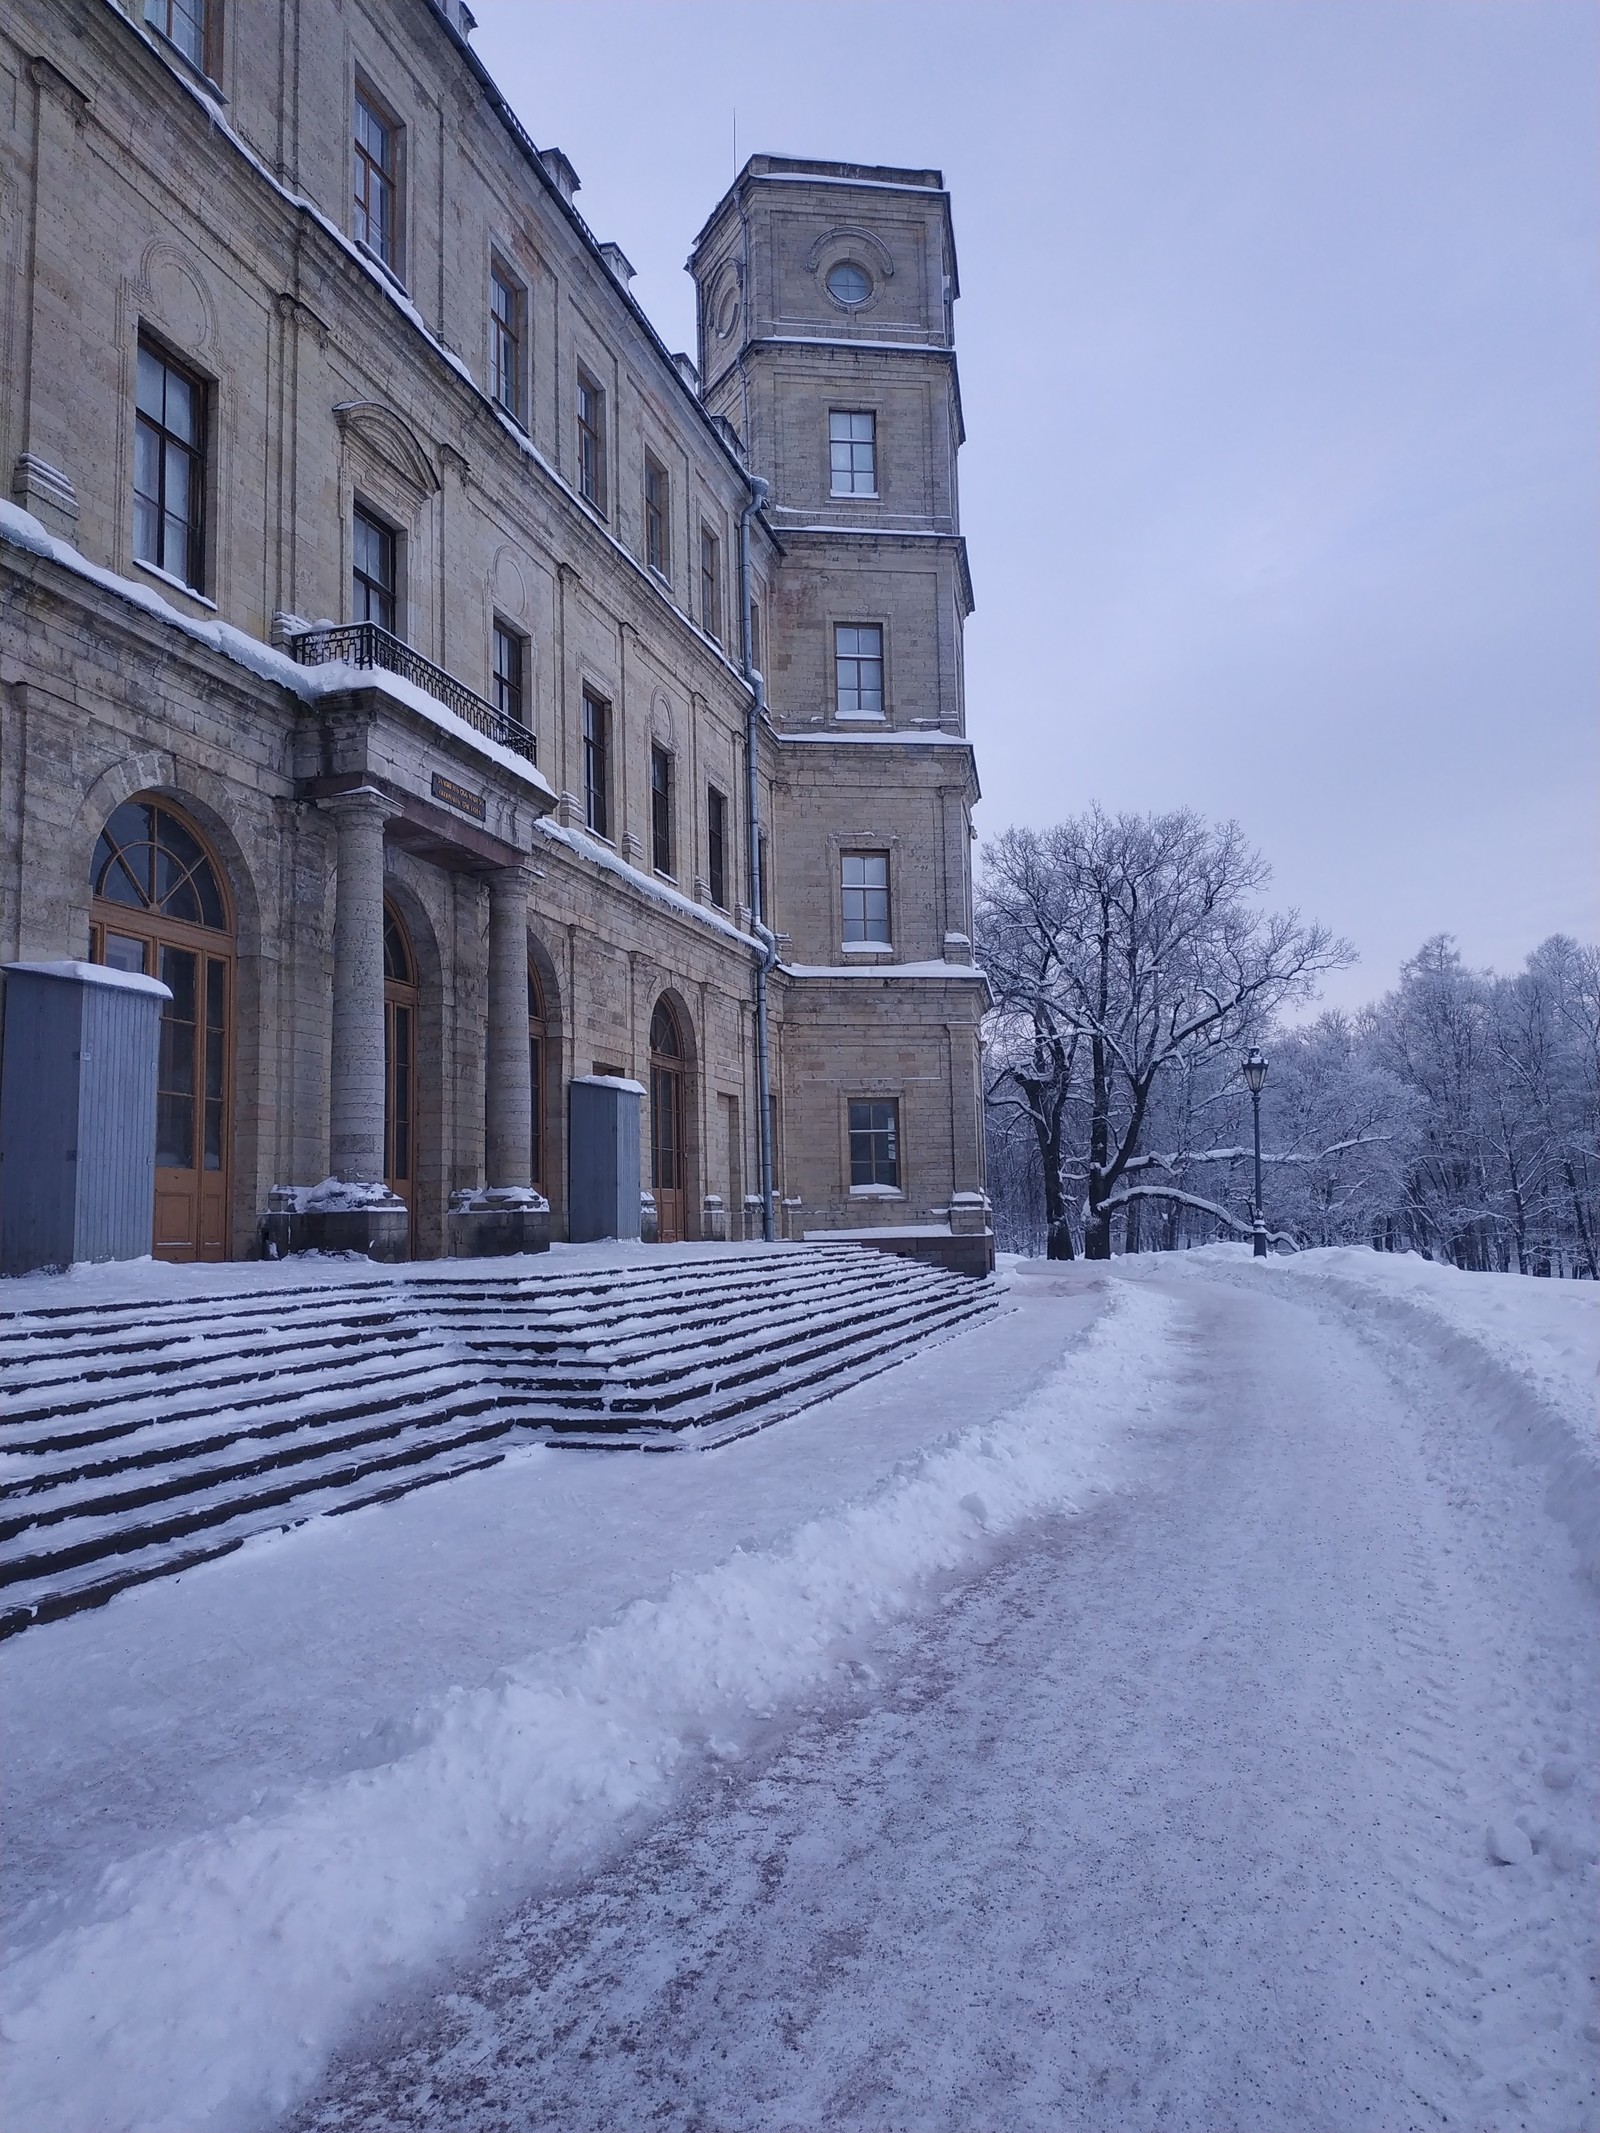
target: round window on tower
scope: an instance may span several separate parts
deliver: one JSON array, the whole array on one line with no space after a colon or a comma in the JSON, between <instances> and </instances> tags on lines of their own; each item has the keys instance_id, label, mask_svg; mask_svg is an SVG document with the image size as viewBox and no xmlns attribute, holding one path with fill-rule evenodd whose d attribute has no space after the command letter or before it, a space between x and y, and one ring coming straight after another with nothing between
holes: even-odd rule
<instances>
[{"instance_id":1,"label":"round window on tower","mask_svg":"<svg viewBox=\"0 0 1600 2133\"><path fill-rule=\"evenodd\" d=\"M866 270L854 261L841 261L830 269L826 277L826 286L831 296L839 303L848 308L855 308L865 303L872 294L872 282Z\"/></svg>"}]
</instances>

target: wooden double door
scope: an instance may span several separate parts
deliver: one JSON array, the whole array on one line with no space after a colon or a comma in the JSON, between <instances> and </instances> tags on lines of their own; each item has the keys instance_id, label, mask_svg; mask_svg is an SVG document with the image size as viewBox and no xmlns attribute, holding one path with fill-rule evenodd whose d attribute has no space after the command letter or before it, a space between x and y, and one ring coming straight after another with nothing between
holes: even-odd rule
<instances>
[{"instance_id":1,"label":"wooden double door","mask_svg":"<svg viewBox=\"0 0 1600 2133\"><path fill-rule=\"evenodd\" d=\"M98 840L92 868L91 959L113 968L158 978L169 989L160 1024L152 1249L155 1258L172 1261L223 1260L229 1255L235 966L233 926L220 868L180 813L153 799L135 798L115 810Z\"/></svg>"},{"instance_id":2,"label":"wooden double door","mask_svg":"<svg viewBox=\"0 0 1600 2133\"><path fill-rule=\"evenodd\" d=\"M685 1216L686 1176L685 1122L687 1077L684 1040L671 1006L664 1000L658 1003L652 1019L650 1077L652 1190L657 1209L659 1242L681 1242L686 1235Z\"/></svg>"}]
</instances>

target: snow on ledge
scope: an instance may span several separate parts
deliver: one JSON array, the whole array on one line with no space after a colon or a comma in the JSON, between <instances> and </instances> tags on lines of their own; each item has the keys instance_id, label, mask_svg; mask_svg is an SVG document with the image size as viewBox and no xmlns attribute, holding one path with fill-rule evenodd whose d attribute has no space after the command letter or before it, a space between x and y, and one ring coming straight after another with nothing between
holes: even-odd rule
<instances>
[{"instance_id":1,"label":"snow on ledge","mask_svg":"<svg viewBox=\"0 0 1600 2133\"><path fill-rule=\"evenodd\" d=\"M535 832L561 845L627 884L634 892L733 941L749 952L760 954L761 943L714 908L698 903L670 884L629 864L610 847L584 832L568 828L545 815L535 825Z\"/></svg>"},{"instance_id":2,"label":"snow on ledge","mask_svg":"<svg viewBox=\"0 0 1600 2133\"><path fill-rule=\"evenodd\" d=\"M975 980L987 984L985 973L979 965L934 960L922 962L882 963L864 966L818 966L784 963L779 966L782 975L802 979L875 979L884 981L902 979L950 979Z\"/></svg>"},{"instance_id":3,"label":"snow on ledge","mask_svg":"<svg viewBox=\"0 0 1600 2133\"><path fill-rule=\"evenodd\" d=\"M106 989L123 990L151 995L164 1000L172 998L171 990L162 981L137 973L114 969L104 965L72 960L33 962L16 962L3 966L4 975L24 973L92 985Z\"/></svg>"},{"instance_id":4,"label":"snow on ledge","mask_svg":"<svg viewBox=\"0 0 1600 2133\"><path fill-rule=\"evenodd\" d=\"M282 687L307 703L358 688L373 689L408 707L441 732L453 736L553 803L556 793L536 766L479 731L418 685L380 668L337 663L308 667L230 624L188 616L150 586L91 563L69 543L52 536L39 520L10 502L0 501L0 541L51 561L106 590L268 682Z\"/></svg>"}]
</instances>

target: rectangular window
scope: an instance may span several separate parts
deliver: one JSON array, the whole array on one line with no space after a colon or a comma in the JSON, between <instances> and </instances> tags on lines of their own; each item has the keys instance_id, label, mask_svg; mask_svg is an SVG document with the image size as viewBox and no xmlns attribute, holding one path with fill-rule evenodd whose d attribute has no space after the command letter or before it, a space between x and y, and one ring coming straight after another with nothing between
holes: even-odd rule
<instances>
[{"instance_id":1,"label":"rectangular window","mask_svg":"<svg viewBox=\"0 0 1600 2133\"><path fill-rule=\"evenodd\" d=\"M506 718L525 728L529 725L525 709L525 641L522 635L497 617L493 625L493 699L496 709Z\"/></svg>"},{"instance_id":2,"label":"rectangular window","mask_svg":"<svg viewBox=\"0 0 1600 2133\"><path fill-rule=\"evenodd\" d=\"M400 128L363 86L355 92L353 128L353 235L393 272L400 272L399 189L399 156Z\"/></svg>"},{"instance_id":3,"label":"rectangular window","mask_svg":"<svg viewBox=\"0 0 1600 2133\"><path fill-rule=\"evenodd\" d=\"M727 908L727 797L714 786L708 790L707 824L708 832L708 887L713 904L720 908Z\"/></svg>"},{"instance_id":4,"label":"rectangular window","mask_svg":"<svg viewBox=\"0 0 1600 2133\"><path fill-rule=\"evenodd\" d=\"M670 578L670 486L666 469L650 455L646 453L644 481L646 565L664 578Z\"/></svg>"},{"instance_id":5,"label":"rectangular window","mask_svg":"<svg viewBox=\"0 0 1600 2133\"><path fill-rule=\"evenodd\" d=\"M523 291L520 286L497 262L490 267L490 392L497 404L520 423L522 416Z\"/></svg>"},{"instance_id":6,"label":"rectangular window","mask_svg":"<svg viewBox=\"0 0 1600 2133\"><path fill-rule=\"evenodd\" d=\"M398 607L397 563L397 539L393 530L357 504L353 524L352 621L359 623L371 621L392 634L397 633Z\"/></svg>"},{"instance_id":7,"label":"rectangular window","mask_svg":"<svg viewBox=\"0 0 1600 2133\"><path fill-rule=\"evenodd\" d=\"M670 754L659 746L653 746L651 753L651 803L652 863L656 871L669 877L675 874L673 846L673 768Z\"/></svg>"},{"instance_id":8,"label":"rectangular window","mask_svg":"<svg viewBox=\"0 0 1600 2133\"><path fill-rule=\"evenodd\" d=\"M849 852L841 854L841 893L844 943L891 945L888 872L890 856L885 852Z\"/></svg>"},{"instance_id":9,"label":"rectangular window","mask_svg":"<svg viewBox=\"0 0 1600 2133\"><path fill-rule=\"evenodd\" d=\"M577 388L577 440L579 489L583 497L602 513L606 507L604 415L605 396L599 385L580 370Z\"/></svg>"},{"instance_id":10,"label":"rectangular window","mask_svg":"<svg viewBox=\"0 0 1600 2133\"><path fill-rule=\"evenodd\" d=\"M585 820L589 829L599 836L610 838L609 773L611 709L602 699L585 690L583 697L583 761Z\"/></svg>"},{"instance_id":11,"label":"rectangular window","mask_svg":"<svg viewBox=\"0 0 1600 2133\"><path fill-rule=\"evenodd\" d=\"M875 496L877 492L875 428L875 414L863 411L832 411L829 416L831 492L834 496Z\"/></svg>"},{"instance_id":12,"label":"rectangular window","mask_svg":"<svg viewBox=\"0 0 1600 2133\"><path fill-rule=\"evenodd\" d=\"M142 340L137 355L136 442L134 477L134 555L198 591L203 586L206 411L204 384Z\"/></svg>"},{"instance_id":13,"label":"rectangular window","mask_svg":"<svg viewBox=\"0 0 1600 2133\"><path fill-rule=\"evenodd\" d=\"M206 0L145 0L144 19L174 45L201 72L207 71L207 17Z\"/></svg>"},{"instance_id":14,"label":"rectangular window","mask_svg":"<svg viewBox=\"0 0 1600 2133\"><path fill-rule=\"evenodd\" d=\"M721 595L720 540L708 526L702 526L700 546L701 620L706 633L720 643L723 635Z\"/></svg>"},{"instance_id":15,"label":"rectangular window","mask_svg":"<svg viewBox=\"0 0 1600 2133\"><path fill-rule=\"evenodd\" d=\"M884 715L883 682L883 633L881 625L842 625L835 625L836 714L839 719L881 719Z\"/></svg>"},{"instance_id":16,"label":"rectangular window","mask_svg":"<svg viewBox=\"0 0 1600 2133\"><path fill-rule=\"evenodd\" d=\"M850 1100L849 1126L851 1187L899 1188L898 1137L898 1104L896 1100Z\"/></svg>"}]
</instances>

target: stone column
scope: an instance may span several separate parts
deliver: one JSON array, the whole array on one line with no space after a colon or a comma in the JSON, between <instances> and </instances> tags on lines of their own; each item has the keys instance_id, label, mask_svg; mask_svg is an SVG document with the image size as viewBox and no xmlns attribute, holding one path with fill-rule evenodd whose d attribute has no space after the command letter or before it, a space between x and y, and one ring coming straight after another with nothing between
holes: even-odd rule
<instances>
[{"instance_id":1,"label":"stone column","mask_svg":"<svg viewBox=\"0 0 1600 2133\"><path fill-rule=\"evenodd\" d=\"M330 1168L332 1176L346 1183L382 1184L384 1171L385 1043L383 928L383 825L395 807L374 788L364 787L320 802L337 826L337 855L330 1103Z\"/></svg>"},{"instance_id":2,"label":"stone column","mask_svg":"<svg viewBox=\"0 0 1600 2133\"><path fill-rule=\"evenodd\" d=\"M530 871L525 866L498 868L489 878L489 913L485 1181L489 1190L531 1187L532 1120L528 1012L529 999L527 923Z\"/></svg>"}]
</instances>

